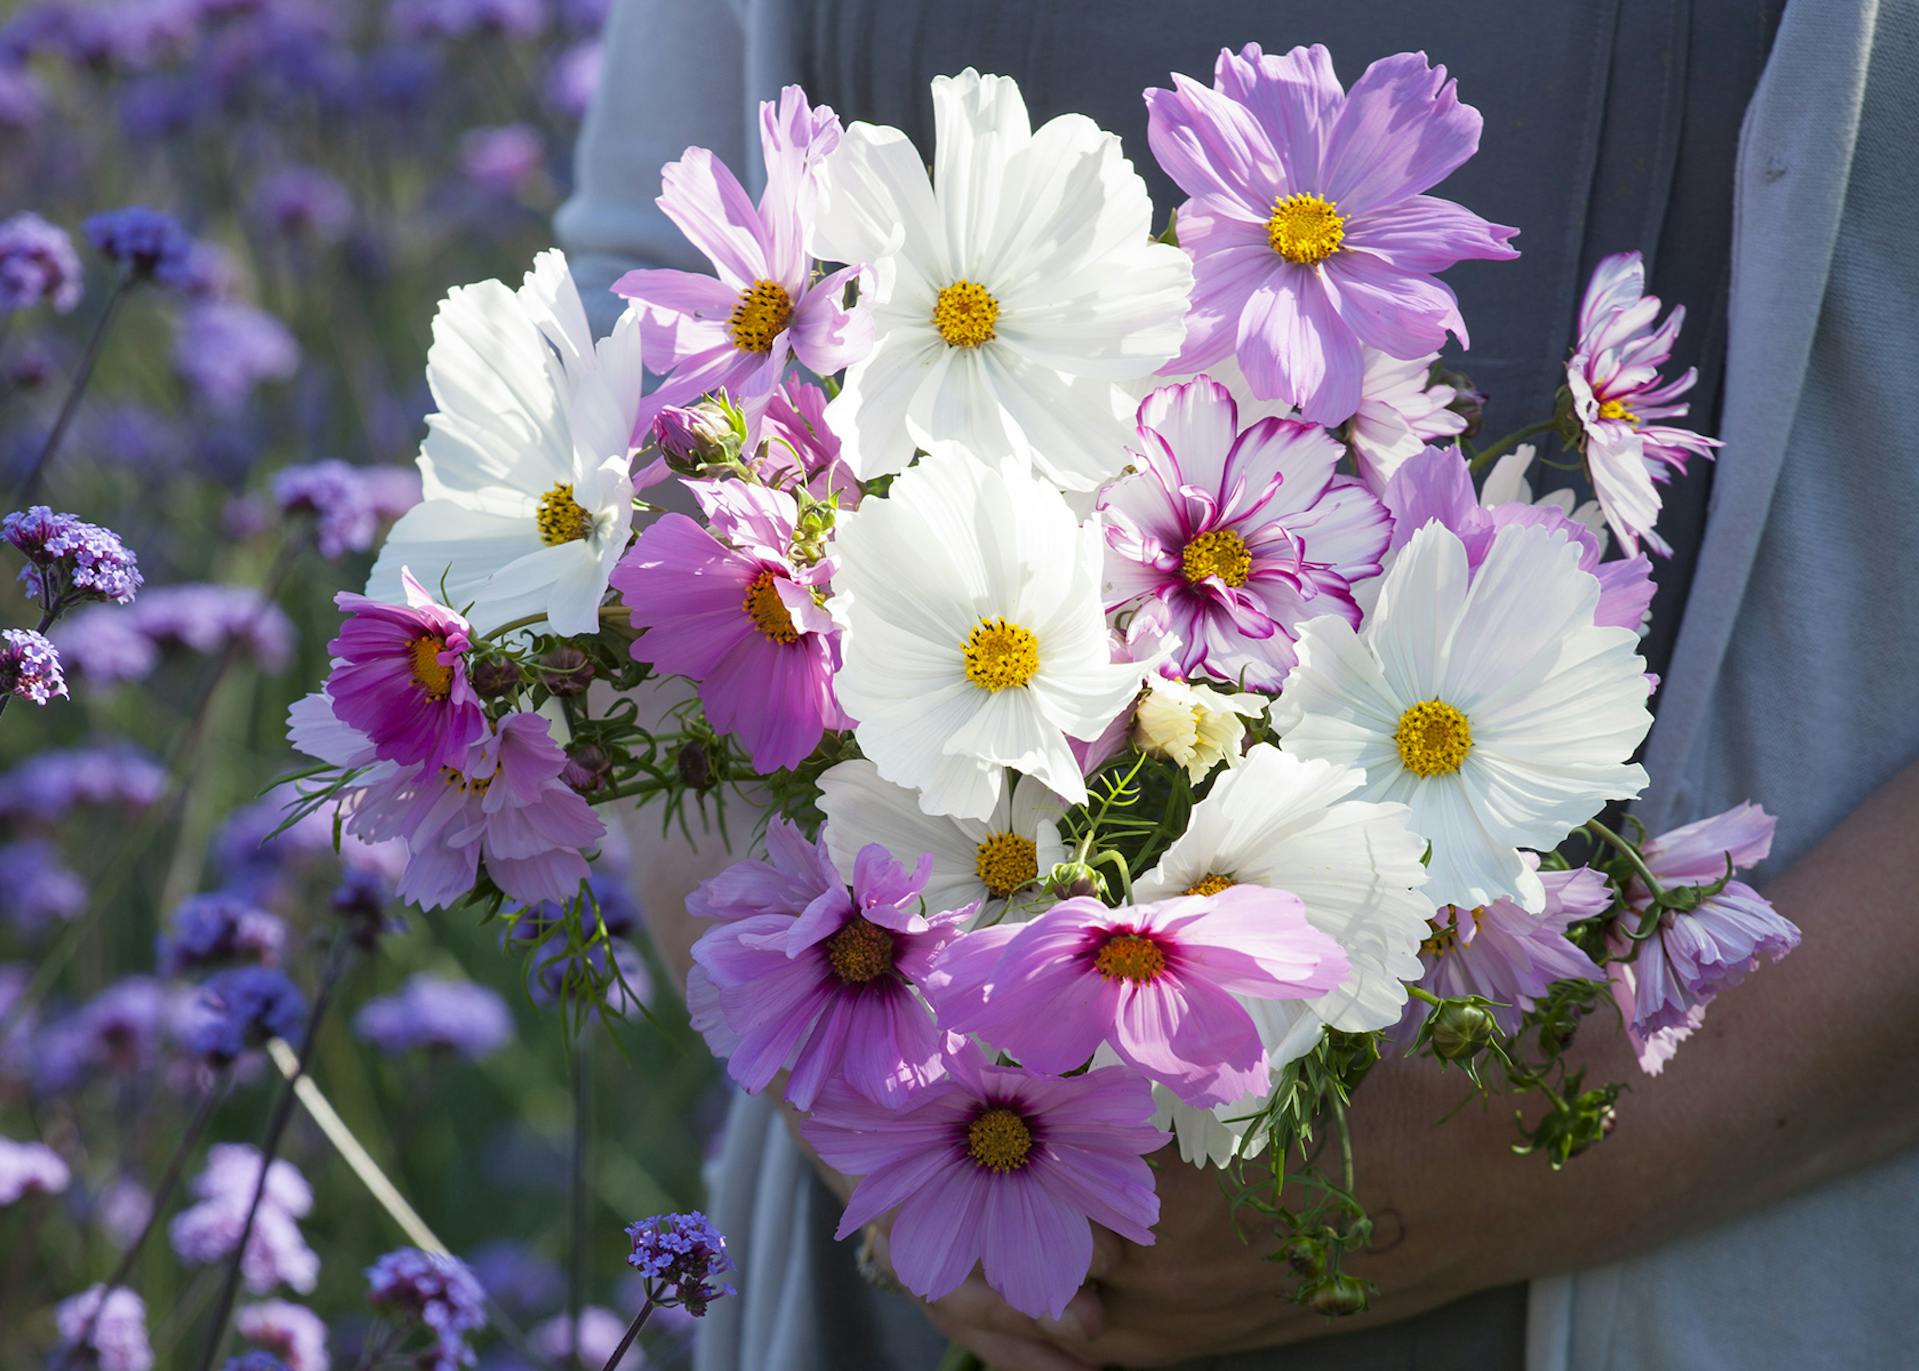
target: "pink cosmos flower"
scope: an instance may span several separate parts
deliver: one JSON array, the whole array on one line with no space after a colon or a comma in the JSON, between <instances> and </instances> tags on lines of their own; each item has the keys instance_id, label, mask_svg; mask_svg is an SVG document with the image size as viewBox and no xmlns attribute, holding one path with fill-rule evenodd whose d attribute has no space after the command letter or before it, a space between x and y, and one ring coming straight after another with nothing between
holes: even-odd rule
<instances>
[{"instance_id":1,"label":"pink cosmos flower","mask_svg":"<svg viewBox=\"0 0 1919 1371\"><path fill-rule=\"evenodd\" d=\"M1234 995L1265 999L1309 998L1341 984L1350 968L1338 943L1306 922L1301 900L1289 892L1240 883L1210 895L1187 895L1143 905L1108 908L1092 897L1069 898L1023 925L996 925L961 938L946 951L927 990L946 1029L978 1033L1031 1068L1057 1075L1085 1064L1102 1043L1110 1044L1120 1059L1194 1105L1214 1105L1265 1090L1269 1067L1258 1028Z\"/></svg>"},{"instance_id":2,"label":"pink cosmos flower","mask_svg":"<svg viewBox=\"0 0 1919 1371\"><path fill-rule=\"evenodd\" d=\"M879 844L869 844L857 855L851 894L836 873L825 843L808 844L793 826L777 818L769 827L770 863L740 863L701 887L688 902L689 911L724 920L695 943L693 957L704 984L689 987L689 1006L714 1052L727 1059L729 1075L751 1093L765 1088L782 1068L791 1068L785 1096L800 1109L810 1109L826 1082L841 1078L869 1100L896 1108L907 1102L908 1092L937 1078L941 1068L941 1039L931 1013L913 989L976 907L926 915L920 897L933 867L928 853L909 874Z\"/></svg>"},{"instance_id":3,"label":"pink cosmos flower","mask_svg":"<svg viewBox=\"0 0 1919 1371\"><path fill-rule=\"evenodd\" d=\"M1424 973L1417 984L1443 998L1479 996L1496 1003L1489 1011L1505 1034L1517 1033L1525 1013L1558 979L1604 980L1605 972L1565 936L1570 924L1602 914L1612 903L1612 891L1603 874L1583 866L1575 870L1538 873L1547 895L1544 910L1534 915L1506 898L1469 911L1450 904L1439 908L1433 919L1433 934L1419 948ZM1415 997L1409 998L1404 1016L1388 1033L1388 1041L1401 1051L1409 1047L1432 1008Z\"/></svg>"},{"instance_id":4,"label":"pink cosmos flower","mask_svg":"<svg viewBox=\"0 0 1919 1371\"><path fill-rule=\"evenodd\" d=\"M1729 880L1721 891L1705 898L1690 912L1665 911L1658 934L1639 945L1634 959L1608 962L1607 970L1641 1068L1657 1075L1680 1042L1701 1024L1706 1005L1722 990L1739 984L1764 956L1775 962L1799 945L1800 930L1746 883ZM1651 874L1664 888L1713 885L1729 874L1766 858L1777 821L1758 806L1747 802L1727 812L1680 827L1645 843L1641 849ZM1635 912L1624 917L1627 927L1650 905L1650 893L1636 883L1628 898ZM1614 957L1626 958L1632 946L1615 928L1608 947Z\"/></svg>"},{"instance_id":5,"label":"pink cosmos flower","mask_svg":"<svg viewBox=\"0 0 1919 1371\"><path fill-rule=\"evenodd\" d=\"M1349 440L1364 484L1377 496L1402 462L1421 451L1429 441L1461 434L1468 424L1465 417L1448 408L1458 394L1453 386L1429 383L1430 369L1438 354L1403 360L1369 347L1364 349L1360 403L1352 419Z\"/></svg>"},{"instance_id":6,"label":"pink cosmos flower","mask_svg":"<svg viewBox=\"0 0 1919 1371\"><path fill-rule=\"evenodd\" d=\"M702 705L713 727L738 735L761 773L794 766L814 750L823 731L852 725L833 695L832 676L838 665L838 631L822 603L833 567L829 559L802 565L791 555L799 509L791 495L769 487L727 482L687 482L708 518L711 532L683 514L665 514L643 532L610 577L643 634L630 648L635 659L700 681Z\"/></svg>"},{"instance_id":7,"label":"pink cosmos flower","mask_svg":"<svg viewBox=\"0 0 1919 1371\"><path fill-rule=\"evenodd\" d=\"M1296 662L1293 644L1297 624L1322 614L1340 614L1356 627L1362 617L1351 592L1352 583L1378 574L1392 527L1384 507L1356 480L1334 474L1344 449L1319 428L1270 416L1241 431L1229 390L1205 376L1150 393L1137 412L1140 470L1109 485L1099 500L1109 545L1106 570L1109 609L1158 598L1168 606L1171 631L1181 640L1179 671L1186 676L1203 673L1256 690L1276 691Z\"/></svg>"},{"instance_id":8,"label":"pink cosmos flower","mask_svg":"<svg viewBox=\"0 0 1919 1371\"><path fill-rule=\"evenodd\" d=\"M1159 164L1190 197L1177 214L1178 242L1194 259L1195 285L1184 350L1165 367L1167 374L1190 374L1234 352L1256 396L1291 403L1308 421L1336 425L1359 409L1365 344L1401 360L1422 357L1442 347L1448 331L1468 341L1453 293L1431 275L1466 259L1510 260L1519 254L1506 243L1518 230L1493 225L1453 202L1424 194L1477 150L1482 121L1476 109L1459 103L1454 84L1421 53L1404 53L1373 62L1349 91L1342 90L1322 45L1269 57L1256 44L1218 56L1212 90L1175 74L1173 90L1148 89L1149 143Z\"/></svg>"},{"instance_id":9,"label":"pink cosmos flower","mask_svg":"<svg viewBox=\"0 0 1919 1371\"><path fill-rule=\"evenodd\" d=\"M334 600L349 616L327 650L335 661L325 689L337 718L366 735L379 757L403 765L459 767L486 727L484 713L467 677L466 654L471 644L470 626L462 616L437 602L405 568L401 577L408 604L398 607L343 591Z\"/></svg>"},{"instance_id":10,"label":"pink cosmos flower","mask_svg":"<svg viewBox=\"0 0 1919 1371\"><path fill-rule=\"evenodd\" d=\"M1601 538L1557 506L1510 500L1485 508L1477 500L1466 460L1456 447L1427 448L1401 465L1381 495L1394 523L1388 553L1397 553L1424 525L1436 521L1458 535L1466 550L1469 570L1477 570L1499 529L1513 524L1536 525L1562 533L1579 547L1579 567L1600 581L1601 593L1595 615L1596 625L1639 630L1645 621L1654 592L1650 561L1644 554L1602 562Z\"/></svg>"},{"instance_id":11,"label":"pink cosmos flower","mask_svg":"<svg viewBox=\"0 0 1919 1371\"><path fill-rule=\"evenodd\" d=\"M1628 553L1637 553L1642 539L1653 552L1670 556L1671 549L1653 530L1662 503L1654 483L1669 480L1672 471L1684 472L1689 455L1711 458L1720 441L1694 432L1653 421L1687 415L1690 404L1674 402L1696 384L1696 367L1664 382L1657 369L1669 359L1686 312L1675 306L1663 324L1654 326L1661 302L1645 292L1645 267L1638 251L1608 256L1597 266L1580 305L1576 346L1567 366L1567 380L1584 438L1585 457L1596 496L1610 527Z\"/></svg>"},{"instance_id":12,"label":"pink cosmos flower","mask_svg":"<svg viewBox=\"0 0 1919 1371\"><path fill-rule=\"evenodd\" d=\"M669 269L629 271L613 287L641 310L642 350L646 368L667 377L640 405L633 432L638 444L664 405L683 405L723 390L748 416L750 437L791 356L821 376L838 372L870 349L873 333L867 311L842 307L846 287L857 278L870 286L865 267L850 266L816 281L803 241L815 196L817 166L840 141L840 121L828 106L812 107L798 85L760 106L761 140L767 173L766 187L756 207L731 171L705 148L692 147L664 169L658 206L714 265L715 277Z\"/></svg>"},{"instance_id":13,"label":"pink cosmos flower","mask_svg":"<svg viewBox=\"0 0 1919 1371\"><path fill-rule=\"evenodd\" d=\"M837 493L841 510L856 508L861 490L848 467L840 461L840 440L825 420L827 397L822 386L790 377L769 398L758 435L764 448L753 465L768 484L789 489L803 482L814 497L823 500Z\"/></svg>"},{"instance_id":14,"label":"pink cosmos flower","mask_svg":"<svg viewBox=\"0 0 1919 1371\"><path fill-rule=\"evenodd\" d=\"M1171 1135L1150 1125L1154 1104L1146 1081L1114 1066L1059 1080L987 1064L978 1049L954 1035L943 1077L919 1091L897 1112L876 1106L843 1085L828 1085L800 1132L831 1166L860 1178L836 1231L841 1240L890 1210L898 1209L890 1234L893 1268L909 1290L930 1301L953 1291L979 1263L987 1283L1017 1309L1034 1316L1058 1316L1085 1279L1092 1257L1092 1221L1139 1245L1152 1245L1160 1207L1145 1154L1165 1144Z\"/></svg>"}]
</instances>

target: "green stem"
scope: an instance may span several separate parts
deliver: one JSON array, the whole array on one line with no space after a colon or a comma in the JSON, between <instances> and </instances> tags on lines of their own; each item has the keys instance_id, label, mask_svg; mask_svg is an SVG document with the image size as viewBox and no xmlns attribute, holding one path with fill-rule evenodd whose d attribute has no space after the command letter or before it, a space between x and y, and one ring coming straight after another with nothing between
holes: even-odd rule
<instances>
[{"instance_id":1,"label":"green stem","mask_svg":"<svg viewBox=\"0 0 1919 1371\"><path fill-rule=\"evenodd\" d=\"M1483 449L1471 459L1470 471L1476 474L1498 457L1527 438L1554 429L1557 425L1557 418L1550 418L1521 428L1502 437Z\"/></svg>"},{"instance_id":2,"label":"green stem","mask_svg":"<svg viewBox=\"0 0 1919 1371\"><path fill-rule=\"evenodd\" d=\"M1634 846L1595 818L1585 825L1588 832L1621 853L1652 895L1655 912L1664 894L1662 887L1647 866L1642 856Z\"/></svg>"}]
</instances>

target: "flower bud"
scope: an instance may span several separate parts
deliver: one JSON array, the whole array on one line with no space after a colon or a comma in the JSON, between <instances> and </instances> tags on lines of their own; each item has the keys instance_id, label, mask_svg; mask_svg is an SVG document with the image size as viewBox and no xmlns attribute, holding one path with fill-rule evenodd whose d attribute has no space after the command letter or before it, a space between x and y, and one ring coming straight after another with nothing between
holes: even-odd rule
<instances>
[{"instance_id":1,"label":"flower bud","mask_svg":"<svg viewBox=\"0 0 1919 1371\"><path fill-rule=\"evenodd\" d=\"M612 754L604 747L596 743L584 742L573 745L566 750L567 759L561 773L561 781L580 795L589 795L610 785L614 760Z\"/></svg>"},{"instance_id":2,"label":"flower bud","mask_svg":"<svg viewBox=\"0 0 1919 1371\"><path fill-rule=\"evenodd\" d=\"M1429 1040L1435 1055L1443 1061L1462 1061L1472 1058L1492 1040L1496 1025L1490 1013L1482 1007L1457 1001L1448 1001L1437 1010L1432 1020Z\"/></svg>"},{"instance_id":3,"label":"flower bud","mask_svg":"<svg viewBox=\"0 0 1919 1371\"><path fill-rule=\"evenodd\" d=\"M685 474L694 474L709 466L725 464L738 455L741 443L730 417L719 401L704 401L692 407L666 406L659 412L652 429L652 441L670 467Z\"/></svg>"},{"instance_id":4,"label":"flower bud","mask_svg":"<svg viewBox=\"0 0 1919 1371\"><path fill-rule=\"evenodd\" d=\"M1304 1279L1316 1280L1322 1275L1325 1265L1325 1255L1319 1242L1304 1234L1296 1234L1281 1243L1275 1258L1286 1263L1293 1272Z\"/></svg>"},{"instance_id":5,"label":"flower bud","mask_svg":"<svg viewBox=\"0 0 1919 1371\"><path fill-rule=\"evenodd\" d=\"M1435 364L1429 378L1429 384L1449 386L1455 391L1453 400L1446 407L1466 420L1466 427L1457 437L1469 440L1481 431L1486 394L1476 389L1468 374Z\"/></svg>"},{"instance_id":6,"label":"flower bud","mask_svg":"<svg viewBox=\"0 0 1919 1371\"><path fill-rule=\"evenodd\" d=\"M584 693L595 678L595 670L591 661L583 650L569 644L560 644L542 655L539 662L542 681L551 694L562 697L574 696Z\"/></svg>"},{"instance_id":7,"label":"flower bud","mask_svg":"<svg viewBox=\"0 0 1919 1371\"><path fill-rule=\"evenodd\" d=\"M1236 766L1243 751L1248 719L1255 718L1265 709L1266 701L1257 695L1225 692L1203 685L1155 677L1137 702L1131 740L1146 755L1165 758L1184 767L1195 784L1222 761Z\"/></svg>"},{"instance_id":8,"label":"flower bud","mask_svg":"<svg viewBox=\"0 0 1919 1371\"><path fill-rule=\"evenodd\" d=\"M705 743L697 739L690 739L682 745L676 757L676 766L681 780L690 787L697 790L705 790L713 784L711 757Z\"/></svg>"},{"instance_id":9,"label":"flower bud","mask_svg":"<svg viewBox=\"0 0 1919 1371\"><path fill-rule=\"evenodd\" d=\"M1089 864L1078 862L1063 862L1055 865L1047 879L1047 887L1061 899L1102 895L1102 883L1096 871Z\"/></svg>"},{"instance_id":10,"label":"flower bud","mask_svg":"<svg viewBox=\"0 0 1919 1371\"><path fill-rule=\"evenodd\" d=\"M482 698L495 699L510 695L519 689L523 677L518 664L510 658L498 657L482 657L470 668L470 680L475 690Z\"/></svg>"},{"instance_id":11,"label":"flower bud","mask_svg":"<svg viewBox=\"0 0 1919 1371\"><path fill-rule=\"evenodd\" d=\"M1336 1272L1324 1278L1312 1292L1309 1302L1316 1311L1330 1317L1348 1316L1362 1312L1368 1307L1368 1297L1365 1282L1343 1272Z\"/></svg>"}]
</instances>

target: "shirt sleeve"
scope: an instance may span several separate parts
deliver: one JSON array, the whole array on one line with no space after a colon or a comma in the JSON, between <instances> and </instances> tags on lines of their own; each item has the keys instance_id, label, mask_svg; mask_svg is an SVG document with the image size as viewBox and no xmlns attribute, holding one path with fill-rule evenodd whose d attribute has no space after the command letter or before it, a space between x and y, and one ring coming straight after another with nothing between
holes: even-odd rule
<instances>
[{"instance_id":1,"label":"shirt sleeve","mask_svg":"<svg viewBox=\"0 0 1919 1371\"><path fill-rule=\"evenodd\" d=\"M597 334L608 332L623 306L609 288L625 271L642 266L706 270L708 266L657 206L661 167L694 145L707 147L736 170L744 164L750 122L744 93L743 34L734 7L723 0L618 0L605 28L600 81L575 148L575 188L556 214L555 227Z\"/></svg>"}]
</instances>

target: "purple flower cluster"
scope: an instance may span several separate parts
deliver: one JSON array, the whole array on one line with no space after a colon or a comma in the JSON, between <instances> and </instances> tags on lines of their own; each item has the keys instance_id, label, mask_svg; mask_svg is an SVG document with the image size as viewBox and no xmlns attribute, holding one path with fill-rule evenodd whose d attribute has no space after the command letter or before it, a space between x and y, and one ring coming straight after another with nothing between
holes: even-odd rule
<instances>
[{"instance_id":1,"label":"purple flower cluster","mask_svg":"<svg viewBox=\"0 0 1919 1371\"><path fill-rule=\"evenodd\" d=\"M260 1174L260 1151L247 1144L217 1144L209 1149L205 1168L192 1185L197 1202L174 1217L169 1226L170 1243L181 1260L198 1265L226 1261L236 1249ZM313 1200L312 1190L297 1168L283 1158L272 1161L241 1265L248 1290L261 1294L283 1284L303 1293L310 1292L318 1280L319 1258L306 1244L296 1221L311 1211Z\"/></svg>"},{"instance_id":2,"label":"purple flower cluster","mask_svg":"<svg viewBox=\"0 0 1919 1371\"><path fill-rule=\"evenodd\" d=\"M435 1345L416 1362L423 1371L454 1371L473 1362L466 1335L485 1327L485 1294L479 1282L464 1264L450 1255L423 1252L416 1248L403 1248L382 1256L367 1270L369 1303L377 1309L415 1317L432 1334Z\"/></svg>"},{"instance_id":3,"label":"purple flower cluster","mask_svg":"<svg viewBox=\"0 0 1919 1371\"><path fill-rule=\"evenodd\" d=\"M641 1364L638 1347L632 1348L614 1365L611 1360L625 1335L627 1321L610 1309L589 1305L579 1309L577 1321L566 1313L553 1315L530 1330L528 1340L529 1349L554 1366L580 1368L584 1371L600 1371L611 1366L613 1371L636 1371Z\"/></svg>"},{"instance_id":4,"label":"purple flower cluster","mask_svg":"<svg viewBox=\"0 0 1919 1371\"><path fill-rule=\"evenodd\" d=\"M329 561L371 549L381 521L394 518L419 501L421 491L419 474L410 468L360 468L333 458L319 462L283 468L274 477L273 496L283 515L310 515L314 518L316 543L321 555Z\"/></svg>"},{"instance_id":5,"label":"purple flower cluster","mask_svg":"<svg viewBox=\"0 0 1919 1371\"><path fill-rule=\"evenodd\" d=\"M0 846L0 910L19 933L32 938L50 925L71 920L84 910L88 891L84 880L64 862L56 845L43 838L26 838Z\"/></svg>"},{"instance_id":6,"label":"purple flower cluster","mask_svg":"<svg viewBox=\"0 0 1919 1371\"><path fill-rule=\"evenodd\" d=\"M277 1357L287 1371L329 1371L326 1325L307 1307L280 1300L268 1300L242 1307L236 1314L235 1326L242 1338Z\"/></svg>"},{"instance_id":7,"label":"purple flower cluster","mask_svg":"<svg viewBox=\"0 0 1919 1371\"><path fill-rule=\"evenodd\" d=\"M715 1285L713 1280L735 1269L727 1253L725 1238L701 1212L659 1215L627 1226L626 1232L633 1246L627 1261L645 1280L648 1300L661 1305L683 1305L689 1314L702 1318L712 1300L735 1292L731 1285Z\"/></svg>"},{"instance_id":8,"label":"purple flower cluster","mask_svg":"<svg viewBox=\"0 0 1919 1371\"><path fill-rule=\"evenodd\" d=\"M175 369L202 401L217 410L230 411L239 407L260 383L290 378L298 369L302 355L297 341L281 321L257 307L233 301L213 300L193 304L180 318L173 357Z\"/></svg>"},{"instance_id":9,"label":"purple flower cluster","mask_svg":"<svg viewBox=\"0 0 1919 1371\"><path fill-rule=\"evenodd\" d=\"M19 575L30 597L57 611L83 599L129 604L144 584L135 556L112 531L42 505L7 514L0 522L0 534L26 558L28 564Z\"/></svg>"},{"instance_id":10,"label":"purple flower cluster","mask_svg":"<svg viewBox=\"0 0 1919 1371\"><path fill-rule=\"evenodd\" d=\"M37 1142L19 1142L0 1136L0 1209L10 1206L33 1194L58 1194L65 1190L70 1180L70 1171L64 1160L47 1145Z\"/></svg>"},{"instance_id":11,"label":"purple flower cluster","mask_svg":"<svg viewBox=\"0 0 1919 1371\"><path fill-rule=\"evenodd\" d=\"M545 161L544 150L538 133L525 123L475 129L467 134L460 145L460 165L467 179L482 190L500 196L511 196L542 170Z\"/></svg>"},{"instance_id":12,"label":"purple flower cluster","mask_svg":"<svg viewBox=\"0 0 1919 1371\"><path fill-rule=\"evenodd\" d=\"M22 698L43 706L56 697L69 697L57 650L53 643L37 631L11 628L0 631L0 695Z\"/></svg>"},{"instance_id":13,"label":"purple flower cluster","mask_svg":"<svg viewBox=\"0 0 1919 1371\"><path fill-rule=\"evenodd\" d=\"M253 214L261 223L283 237L329 244L338 241L351 225L354 211L352 199L341 183L320 168L300 165L281 166L265 177L255 189L252 204Z\"/></svg>"},{"instance_id":14,"label":"purple flower cluster","mask_svg":"<svg viewBox=\"0 0 1919 1371\"><path fill-rule=\"evenodd\" d=\"M167 771L145 752L125 743L102 743L40 752L0 777L0 819L43 827L55 825L77 808L117 808L144 809L157 801L166 789Z\"/></svg>"},{"instance_id":15,"label":"purple flower cluster","mask_svg":"<svg viewBox=\"0 0 1919 1371\"><path fill-rule=\"evenodd\" d=\"M151 1371L154 1361L147 1331L144 1300L130 1290L117 1287L108 1292L104 1286L96 1285L59 1303L55 1316L62 1350L79 1352L73 1364L91 1367L98 1371Z\"/></svg>"},{"instance_id":16,"label":"purple flower cluster","mask_svg":"<svg viewBox=\"0 0 1919 1371\"><path fill-rule=\"evenodd\" d=\"M495 992L475 984L422 974L413 976L398 994L368 1001L355 1018L356 1033L382 1051L395 1054L424 1049L454 1053L472 1060L491 1054L511 1038L514 1024L506 1004Z\"/></svg>"},{"instance_id":17,"label":"purple flower cluster","mask_svg":"<svg viewBox=\"0 0 1919 1371\"><path fill-rule=\"evenodd\" d=\"M0 223L0 315L48 303L59 313L70 312L79 301L83 286L82 268L67 233L36 214L22 211Z\"/></svg>"},{"instance_id":18,"label":"purple flower cluster","mask_svg":"<svg viewBox=\"0 0 1919 1371\"><path fill-rule=\"evenodd\" d=\"M220 892L190 896L174 912L168 932L158 939L158 963L162 975L177 976L238 962L272 966L279 962L287 933L283 920L238 895Z\"/></svg>"},{"instance_id":19,"label":"purple flower cluster","mask_svg":"<svg viewBox=\"0 0 1919 1371\"><path fill-rule=\"evenodd\" d=\"M174 217L144 206L135 206L99 213L86 219L84 233L92 247L135 277L182 288L192 285L193 239Z\"/></svg>"},{"instance_id":20,"label":"purple flower cluster","mask_svg":"<svg viewBox=\"0 0 1919 1371\"><path fill-rule=\"evenodd\" d=\"M286 668L294 650L295 630L285 613L253 587L193 583L153 589L127 612L101 606L85 609L59 624L54 640L71 675L97 688L146 678L160 665L162 649L174 647L210 655L236 650L260 670L276 673Z\"/></svg>"},{"instance_id":21,"label":"purple flower cluster","mask_svg":"<svg viewBox=\"0 0 1919 1371\"><path fill-rule=\"evenodd\" d=\"M166 988L150 977L128 976L104 989L82 1007L39 1034L34 1044L35 1083L44 1093L60 1093L103 1073L126 1075L148 1072L155 1062L170 1006Z\"/></svg>"},{"instance_id":22,"label":"purple flower cluster","mask_svg":"<svg viewBox=\"0 0 1919 1371\"><path fill-rule=\"evenodd\" d=\"M536 38L546 27L548 16L545 0L396 0L389 10L388 23L396 38L452 40L491 35L514 39Z\"/></svg>"},{"instance_id":23,"label":"purple flower cluster","mask_svg":"<svg viewBox=\"0 0 1919 1371\"><path fill-rule=\"evenodd\" d=\"M504 1239L490 1242L475 1250L468 1264L490 1298L501 1305L527 1314L549 1308L561 1301L566 1295L565 1277L557 1265L525 1243Z\"/></svg>"},{"instance_id":24,"label":"purple flower cluster","mask_svg":"<svg viewBox=\"0 0 1919 1371\"><path fill-rule=\"evenodd\" d=\"M271 1038L297 1040L306 1017L306 1000L286 974L268 967L248 966L220 971L206 982L200 1004L202 1012L189 1024L183 1045L214 1066L231 1062L251 1048L262 1046Z\"/></svg>"}]
</instances>

